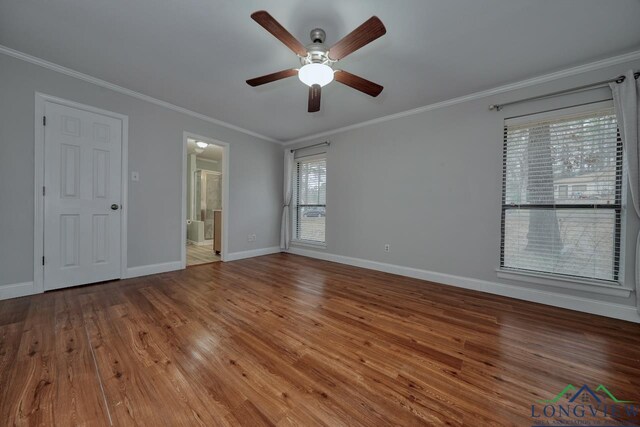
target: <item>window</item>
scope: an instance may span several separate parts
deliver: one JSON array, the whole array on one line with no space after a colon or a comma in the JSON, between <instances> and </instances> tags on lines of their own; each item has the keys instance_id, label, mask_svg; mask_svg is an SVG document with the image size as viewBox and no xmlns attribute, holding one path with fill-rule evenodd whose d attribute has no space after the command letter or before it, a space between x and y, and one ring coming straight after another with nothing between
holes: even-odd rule
<instances>
[{"instance_id":1,"label":"window","mask_svg":"<svg viewBox=\"0 0 640 427\"><path fill-rule=\"evenodd\" d=\"M298 241L323 244L325 243L326 186L326 158L314 156L297 160L295 169L293 191L294 198L293 209L294 239Z\"/></svg>"},{"instance_id":2,"label":"window","mask_svg":"<svg viewBox=\"0 0 640 427\"><path fill-rule=\"evenodd\" d=\"M572 188L572 193L574 198L579 198L587 194L585 194L587 190L587 185L582 184L580 185L573 185Z\"/></svg>"},{"instance_id":3,"label":"window","mask_svg":"<svg viewBox=\"0 0 640 427\"><path fill-rule=\"evenodd\" d=\"M590 111L569 109L542 116L506 120L504 130L501 268L526 272L540 272L616 282L619 274L622 191L622 144L618 134L615 114L611 108L595 110Z\"/></svg>"},{"instance_id":4,"label":"window","mask_svg":"<svg viewBox=\"0 0 640 427\"><path fill-rule=\"evenodd\" d=\"M568 185L560 185L558 186L559 192L559 199L567 199L568 197Z\"/></svg>"}]
</instances>

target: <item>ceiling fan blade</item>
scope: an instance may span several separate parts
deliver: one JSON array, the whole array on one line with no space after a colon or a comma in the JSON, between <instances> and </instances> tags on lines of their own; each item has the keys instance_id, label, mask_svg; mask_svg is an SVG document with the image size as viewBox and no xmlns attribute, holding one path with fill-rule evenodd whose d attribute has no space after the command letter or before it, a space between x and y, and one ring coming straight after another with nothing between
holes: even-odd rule
<instances>
[{"instance_id":1,"label":"ceiling fan blade","mask_svg":"<svg viewBox=\"0 0 640 427\"><path fill-rule=\"evenodd\" d=\"M339 60L343 58L364 46L385 34L386 33L386 29L380 19L375 16L373 16L358 27L331 47L329 51L329 57L333 60Z\"/></svg>"},{"instance_id":2,"label":"ceiling fan blade","mask_svg":"<svg viewBox=\"0 0 640 427\"><path fill-rule=\"evenodd\" d=\"M316 112L320 110L321 98L321 85L315 84L309 87L308 109L308 112Z\"/></svg>"},{"instance_id":3,"label":"ceiling fan blade","mask_svg":"<svg viewBox=\"0 0 640 427\"><path fill-rule=\"evenodd\" d=\"M302 43L300 42L266 11L257 11L252 14L251 18L273 35L295 53L300 56L307 56L307 51Z\"/></svg>"},{"instance_id":4,"label":"ceiling fan blade","mask_svg":"<svg viewBox=\"0 0 640 427\"><path fill-rule=\"evenodd\" d=\"M358 76L342 70L337 70L334 74L334 79L339 82L373 97L377 97L383 90L383 86L379 85L375 83Z\"/></svg>"},{"instance_id":5,"label":"ceiling fan blade","mask_svg":"<svg viewBox=\"0 0 640 427\"><path fill-rule=\"evenodd\" d=\"M298 74L298 69L289 69L280 71L270 74L250 79L246 81L250 86L254 87L275 81L294 76Z\"/></svg>"}]
</instances>

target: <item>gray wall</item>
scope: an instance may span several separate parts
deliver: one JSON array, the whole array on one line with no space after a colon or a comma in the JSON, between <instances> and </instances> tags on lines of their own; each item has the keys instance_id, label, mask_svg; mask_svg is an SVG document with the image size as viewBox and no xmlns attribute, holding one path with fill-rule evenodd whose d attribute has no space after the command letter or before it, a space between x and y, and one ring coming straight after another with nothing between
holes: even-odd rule
<instances>
[{"instance_id":1,"label":"gray wall","mask_svg":"<svg viewBox=\"0 0 640 427\"><path fill-rule=\"evenodd\" d=\"M229 253L278 245L282 186L282 146L272 143L52 71L0 53L0 285L33 281L34 144L34 95L36 91L129 116L129 171L139 171L140 182L129 182L128 219L128 267L180 261L180 240L184 227L181 221L182 143L184 130L230 143L230 180ZM248 243L246 236L251 233L257 234L257 242Z\"/></svg>"},{"instance_id":2,"label":"gray wall","mask_svg":"<svg viewBox=\"0 0 640 427\"><path fill-rule=\"evenodd\" d=\"M498 278L495 270L499 265L502 154L502 131L504 118L604 99L611 96L610 90L605 89L508 107L501 112L488 111L488 104L519 99L615 77L630 68L640 69L640 60L528 88L471 101L371 125L321 138L298 143L287 148L299 147L327 140L332 141L327 156L327 188L326 253L392 264L459 276L577 295L631 305L632 298L624 299L515 282ZM626 250L626 284L633 288L635 244L639 223L632 209L628 216ZM390 253L383 252L386 242L392 247Z\"/></svg>"}]
</instances>

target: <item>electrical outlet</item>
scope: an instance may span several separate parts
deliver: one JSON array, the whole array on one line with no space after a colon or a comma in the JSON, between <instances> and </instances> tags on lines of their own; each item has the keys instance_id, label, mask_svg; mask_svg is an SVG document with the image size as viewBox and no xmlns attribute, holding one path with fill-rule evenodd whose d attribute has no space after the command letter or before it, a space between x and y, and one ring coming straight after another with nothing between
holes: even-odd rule
<instances>
[{"instance_id":1,"label":"electrical outlet","mask_svg":"<svg viewBox=\"0 0 640 427\"><path fill-rule=\"evenodd\" d=\"M256 240L256 234L249 234L247 240L249 242L255 242Z\"/></svg>"},{"instance_id":2,"label":"electrical outlet","mask_svg":"<svg viewBox=\"0 0 640 427\"><path fill-rule=\"evenodd\" d=\"M385 244L384 247L384 251L386 252L390 252L390 246L389 244Z\"/></svg>"}]
</instances>

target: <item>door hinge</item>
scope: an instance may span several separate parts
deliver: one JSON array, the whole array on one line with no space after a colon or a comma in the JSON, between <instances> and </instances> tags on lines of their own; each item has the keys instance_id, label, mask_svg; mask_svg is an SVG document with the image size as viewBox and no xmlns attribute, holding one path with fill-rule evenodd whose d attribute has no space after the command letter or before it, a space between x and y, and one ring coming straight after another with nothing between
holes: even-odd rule
<instances>
[{"instance_id":1,"label":"door hinge","mask_svg":"<svg viewBox=\"0 0 640 427\"><path fill-rule=\"evenodd\" d=\"M43 186L42 195L45 196L46 194L46 188L47 187Z\"/></svg>"},{"instance_id":2,"label":"door hinge","mask_svg":"<svg viewBox=\"0 0 640 427\"><path fill-rule=\"evenodd\" d=\"M46 126L46 116L43 116L43 126Z\"/></svg>"},{"instance_id":3,"label":"door hinge","mask_svg":"<svg viewBox=\"0 0 640 427\"><path fill-rule=\"evenodd\" d=\"M45 263L45 258L43 255L42 260L42 264L44 267Z\"/></svg>"}]
</instances>

